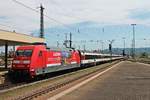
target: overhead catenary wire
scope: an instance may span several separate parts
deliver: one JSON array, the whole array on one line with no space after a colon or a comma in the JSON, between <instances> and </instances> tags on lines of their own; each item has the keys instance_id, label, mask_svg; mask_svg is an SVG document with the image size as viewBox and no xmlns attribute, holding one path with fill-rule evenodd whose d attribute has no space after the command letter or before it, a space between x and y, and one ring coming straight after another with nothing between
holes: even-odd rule
<instances>
[{"instance_id":1,"label":"overhead catenary wire","mask_svg":"<svg viewBox=\"0 0 150 100\"><path fill-rule=\"evenodd\" d=\"M63 13L60 13L63 15L67 17L74 18L72 19L84 20L81 18L76 16L70 15L67 14L67 15ZM56 8L61 8L59 9L66 11L64 10L67 10L62 7L60 6L62 5L56 5L59 3L55 4L57 3L52 3L54 4L58 7ZM54 0L50 0L52 1Z\"/></svg>"},{"instance_id":2,"label":"overhead catenary wire","mask_svg":"<svg viewBox=\"0 0 150 100\"><path fill-rule=\"evenodd\" d=\"M39 13L39 10L38 12L35 8L34 10L33 8L26 5L16 0L11 0L25 7L26 8L27 8L34 11Z\"/></svg>"},{"instance_id":3,"label":"overhead catenary wire","mask_svg":"<svg viewBox=\"0 0 150 100\"><path fill-rule=\"evenodd\" d=\"M69 29L71 32L72 30L77 31L78 34L80 34L80 31L79 28L76 29L72 27L67 25L45 14L43 14L45 17L51 21L55 22L67 28L67 29ZM19 1L16 0L12 0L18 4L21 5L24 7L37 13L40 13L41 12ZM88 34L86 34L87 36ZM71 29L71 30L70 29Z\"/></svg>"},{"instance_id":4,"label":"overhead catenary wire","mask_svg":"<svg viewBox=\"0 0 150 100\"><path fill-rule=\"evenodd\" d=\"M45 17L50 20L62 25L70 29L75 29L71 27L53 18L45 14L44 15ZM31 10L37 13L41 13L39 11L29 6L28 6L21 2L16 0L13 0L14 2L21 5L26 8Z\"/></svg>"}]
</instances>

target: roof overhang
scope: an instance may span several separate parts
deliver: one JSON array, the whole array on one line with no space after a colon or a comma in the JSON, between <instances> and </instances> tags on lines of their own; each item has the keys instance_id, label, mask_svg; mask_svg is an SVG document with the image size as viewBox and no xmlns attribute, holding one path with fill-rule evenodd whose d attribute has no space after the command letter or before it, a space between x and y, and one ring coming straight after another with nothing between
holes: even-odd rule
<instances>
[{"instance_id":1,"label":"roof overhang","mask_svg":"<svg viewBox=\"0 0 150 100\"><path fill-rule=\"evenodd\" d=\"M10 45L18 45L31 44L36 42L45 43L45 39L41 38L34 37L29 35L19 33L13 32L2 30L0 30L0 46L2 46L6 44L7 42L9 46Z\"/></svg>"}]
</instances>

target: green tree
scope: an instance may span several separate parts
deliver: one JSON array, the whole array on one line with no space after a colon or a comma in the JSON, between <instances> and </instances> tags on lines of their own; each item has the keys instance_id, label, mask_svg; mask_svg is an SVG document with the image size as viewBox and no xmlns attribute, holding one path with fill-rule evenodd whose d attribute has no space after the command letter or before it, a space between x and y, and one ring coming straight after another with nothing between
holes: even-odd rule
<instances>
[{"instance_id":1,"label":"green tree","mask_svg":"<svg viewBox=\"0 0 150 100\"><path fill-rule=\"evenodd\" d=\"M143 52L140 57L143 58L148 58L148 54L145 52Z\"/></svg>"}]
</instances>

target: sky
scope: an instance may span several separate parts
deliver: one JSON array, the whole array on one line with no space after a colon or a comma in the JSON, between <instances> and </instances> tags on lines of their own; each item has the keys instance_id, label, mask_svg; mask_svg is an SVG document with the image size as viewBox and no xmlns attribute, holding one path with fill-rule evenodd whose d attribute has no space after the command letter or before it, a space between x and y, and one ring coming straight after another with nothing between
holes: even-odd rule
<instances>
[{"instance_id":1,"label":"sky","mask_svg":"<svg viewBox=\"0 0 150 100\"><path fill-rule=\"evenodd\" d=\"M136 24L135 28L136 38L136 47L149 47L150 45L150 1L148 0L0 0L0 29L2 29L11 31L15 30L17 32L23 33L35 36L39 36L40 19L39 8L40 4L42 4L44 8L44 15L45 13L44 22L45 34L46 42L51 46L56 46L58 41L61 47L63 41L65 40L65 34L69 35L70 31L73 36L73 45L77 48L81 48L82 50L84 43L86 46L86 48L90 50L95 49L102 49L102 43L103 41L104 48L108 48L109 40L114 40L113 47L117 47L122 48L123 46L123 37L125 37L126 47L131 47L132 35L132 28L131 24Z\"/></svg>"}]
</instances>

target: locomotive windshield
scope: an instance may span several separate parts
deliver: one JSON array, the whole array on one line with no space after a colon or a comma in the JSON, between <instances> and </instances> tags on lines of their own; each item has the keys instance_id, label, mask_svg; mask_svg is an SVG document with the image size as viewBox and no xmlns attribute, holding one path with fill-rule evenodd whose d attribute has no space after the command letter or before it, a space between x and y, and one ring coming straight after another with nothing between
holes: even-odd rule
<instances>
[{"instance_id":1,"label":"locomotive windshield","mask_svg":"<svg viewBox=\"0 0 150 100\"><path fill-rule=\"evenodd\" d=\"M16 56L29 56L27 57L32 56L32 50L17 50L16 52Z\"/></svg>"}]
</instances>

